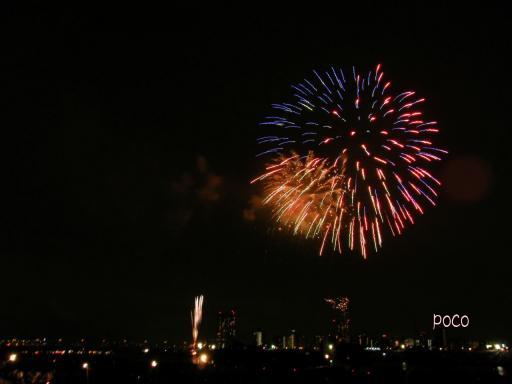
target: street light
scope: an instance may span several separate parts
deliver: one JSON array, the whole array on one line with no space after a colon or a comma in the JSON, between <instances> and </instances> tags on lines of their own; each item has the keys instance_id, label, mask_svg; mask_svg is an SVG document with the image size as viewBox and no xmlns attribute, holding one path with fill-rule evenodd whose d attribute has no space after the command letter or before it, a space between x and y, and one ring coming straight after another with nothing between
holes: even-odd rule
<instances>
[{"instance_id":1,"label":"street light","mask_svg":"<svg viewBox=\"0 0 512 384\"><path fill-rule=\"evenodd\" d=\"M208 363L208 355L206 353L202 353L199 357L199 360L201 364L205 364Z\"/></svg>"},{"instance_id":2,"label":"street light","mask_svg":"<svg viewBox=\"0 0 512 384\"><path fill-rule=\"evenodd\" d=\"M88 362L84 362L82 365L82 369L85 370L86 380L87 383L89 383L89 364Z\"/></svg>"},{"instance_id":3,"label":"street light","mask_svg":"<svg viewBox=\"0 0 512 384\"><path fill-rule=\"evenodd\" d=\"M16 353L11 353L8 358L9 362L13 363L17 361L18 357Z\"/></svg>"},{"instance_id":4,"label":"street light","mask_svg":"<svg viewBox=\"0 0 512 384\"><path fill-rule=\"evenodd\" d=\"M156 360L152 360L150 363L151 368L156 368L158 366L158 362Z\"/></svg>"}]
</instances>

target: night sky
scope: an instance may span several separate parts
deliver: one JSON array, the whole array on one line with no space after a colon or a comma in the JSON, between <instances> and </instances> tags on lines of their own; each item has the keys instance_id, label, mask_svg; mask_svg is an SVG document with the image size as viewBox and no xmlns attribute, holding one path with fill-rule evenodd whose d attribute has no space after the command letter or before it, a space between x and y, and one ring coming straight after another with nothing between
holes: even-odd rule
<instances>
[{"instance_id":1,"label":"night sky","mask_svg":"<svg viewBox=\"0 0 512 384\"><path fill-rule=\"evenodd\" d=\"M48 9L43 3L25 9L2 5L1 137L2 171L0 217L0 268L2 279L0 336L124 337L177 342L190 338L190 312L195 294L205 294L203 336L213 336L217 310L235 307L239 314L239 330L243 337L258 327L275 336L293 329L304 335L324 334L329 330L329 309L323 297L350 295L354 331L387 332L407 336L432 327L432 313L469 314L470 327L456 334L464 339L512 339L511 283L509 178L510 172L510 70L505 58L511 49L510 31L502 9L403 8L397 5L330 8L318 2L282 9L253 5L246 8L199 7L139 8L133 7ZM263 168L255 157L259 123L270 110L270 104L291 98L289 85L310 74L312 69L333 65L372 68L380 62L395 90L411 88L428 99L427 112L441 123L440 143L450 149L450 156L437 170L446 184L437 208L428 210L402 237L385 240L383 249L365 261L356 253L318 255L318 243L277 231L266 213L253 207L259 188L248 184Z\"/></svg>"}]
</instances>

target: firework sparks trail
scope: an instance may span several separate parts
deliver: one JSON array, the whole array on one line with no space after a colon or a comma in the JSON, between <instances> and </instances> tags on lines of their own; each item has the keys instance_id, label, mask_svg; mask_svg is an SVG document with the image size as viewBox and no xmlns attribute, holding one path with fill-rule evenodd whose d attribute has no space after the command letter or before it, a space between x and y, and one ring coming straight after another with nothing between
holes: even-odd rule
<instances>
[{"instance_id":1,"label":"firework sparks trail","mask_svg":"<svg viewBox=\"0 0 512 384\"><path fill-rule=\"evenodd\" d=\"M259 124L269 132L257 140L264 150L256 155L266 159L266 170L251 183L262 183L265 194L264 203L271 207L275 220L297 234L321 240L320 255L329 244L333 250L341 253L344 243L352 250L357 249L365 259L369 251L381 248L386 231L393 236L401 234L407 225L415 224L414 216L424 214L425 205L434 205L441 183L428 168L449 152L433 145L434 137L439 131L437 122L426 118L420 108L425 102L425 98L419 98L413 90L392 94L390 81L385 81L380 64L366 73L357 73L354 66L349 73L332 67L322 73L313 70L314 77L293 86L294 102L272 104L275 113Z\"/></svg>"},{"instance_id":2,"label":"firework sparks trail","mask_svg":"<svg viewBox=\"0 0 512 384\"><path fill-rule=\"evenodd\" d=\"M204 297L201 295L196 297L195 296L194 304L194 308L191 312L192 334L192 348L193 354L196 350L200 324L202 320L202 310Z\"/></svg>"},{"instance_id":3,"label":"firework sparks trail","mask_svg":"<svg viewBox=\"0 0 512 384\"><path fill-rule=\"evenodd\" d=\"M338 311L343 313L348 311L348 309L350 301L348 297L341 297L337 298L328 298L324 299L326 303L330 304L333 310Z\"/></svg>"}]
</instances>

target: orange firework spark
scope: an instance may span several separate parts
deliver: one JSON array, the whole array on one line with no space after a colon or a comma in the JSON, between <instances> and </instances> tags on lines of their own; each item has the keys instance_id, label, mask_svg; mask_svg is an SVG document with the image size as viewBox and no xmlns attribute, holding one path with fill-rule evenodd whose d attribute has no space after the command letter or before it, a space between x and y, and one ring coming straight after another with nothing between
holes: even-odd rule
<instances>
[{"instance_id":1,"label":"orange firework spark","mask_svg":"<svg viewBox=\"0 0 512 384\"><path fill-rule=\"evenodd\" d=\"M275 219L280 223L292 229L294 234L303 234L307 238L322 238L322 251L328 234L331 232L333 247L341 252L340 236L343 220L344 212L347 208L344 202L346 195L346 180L343 174L343 166L344 162L341 158L331 166L327 165L326 159L315 158L312 152L304 160L294 153L289 157L280 157L274 164L267 167L267 172L253 181L263 181L265 186L265 198L263 203L272 206Z\"/></svg>"}]
</instances>

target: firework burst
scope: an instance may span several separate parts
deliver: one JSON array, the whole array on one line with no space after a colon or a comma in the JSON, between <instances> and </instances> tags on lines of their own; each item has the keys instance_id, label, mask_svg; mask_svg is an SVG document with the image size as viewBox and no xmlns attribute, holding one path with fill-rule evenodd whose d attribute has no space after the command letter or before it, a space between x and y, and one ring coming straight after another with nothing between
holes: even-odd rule
<instances>
[{"instance_id":1,"label":"firework burst","mask_svg":"<svg viewBox=\"0 0 512 384\"><path fill-rule=\"evenodd\" d=\"M423 214L426 205L434 205L441 183L428 168L430 164L439 160L448 152L433 145L433 138L439 132L436 121L427 120L420 108L426 99L418 97L414 91L407 91L396 94L391 93L391 82L385 80L379 64L375 69L359 75L353 66L350 76L341 69L331 68L322 73L313 70L314 78L292 86L295 99L289 103L273 104L274 114L260 124L269 131L267 135L259 138L257 143L265 148L257 156L266 158L266 171L253 181L262 183L265 193L264 203L271 207L276 221L290 228L293 233L321 240L320 255L328 243L341 254L344 242L351 250L358 249L365 259L370 248L376 251L382 246L385 231L394 236L402 233L407 224L414 224L414 215Z\"/></svg>"},{"instance_id":2,"label":"firework burst","mask_svg":"<svg viewBox=\"0 0 512 384\"><path fill-rule=\"evenodd\" d=\"M194 308L191 312L192 334L192 349L193 353L196 351L199 332L199 328L202 320L202 316L203 298L204 300L203 294L199 296L195 297L194 304Z\"/></svg>"},{"instance_id":3,"label":"firework burst","mask_svg":"<svg viewBox=\"0 0 512 384\"><path fill-rule=\"evenodd\" d=\"M324 299L327 304L331 305L332 309L340 312L345 313L347 312L349 307L350 301L348 297L340 297L336 298L328 298Z\"/></svg>"}]
</instances>

